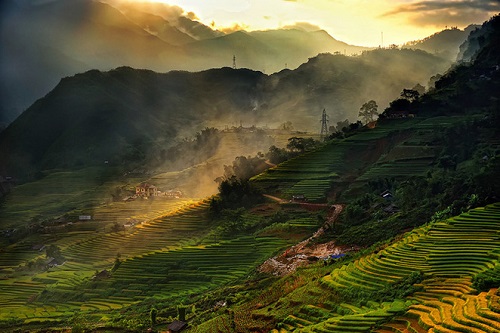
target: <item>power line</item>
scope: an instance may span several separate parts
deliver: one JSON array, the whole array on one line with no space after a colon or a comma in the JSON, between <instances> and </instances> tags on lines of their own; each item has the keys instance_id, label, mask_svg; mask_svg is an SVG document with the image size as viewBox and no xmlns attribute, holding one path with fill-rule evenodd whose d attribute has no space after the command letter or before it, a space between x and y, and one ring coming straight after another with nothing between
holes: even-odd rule
<instances>
[{"instance_id":1,"label":"power line","mask_svg":"<svg viewBox=\"0 0 500 333\"><path fill-rule=\"evenodd\" d=\"M328 125L329 119L328 121L328 116L325 109L323 109L321 124L320 139L323 140L328 136Z\"/></svg>"}]
</instances>

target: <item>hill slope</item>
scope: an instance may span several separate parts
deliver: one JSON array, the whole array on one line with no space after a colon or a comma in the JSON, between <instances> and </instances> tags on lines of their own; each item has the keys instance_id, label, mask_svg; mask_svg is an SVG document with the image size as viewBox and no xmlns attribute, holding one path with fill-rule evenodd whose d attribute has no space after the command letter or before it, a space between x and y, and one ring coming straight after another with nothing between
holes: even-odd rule
<instances>
[{"instance_id":1,"label":"hill slope","mask_svg":"<svg viewBox=\"0 0 500 333\"><path fill-rule=\"evenodd\" d=\"M302 192L315 201L339 201L347 205L338 220L328 220L330 205L288 201L249 203L252 192L243 194L240 205L212 215L215 200L199 202L146 200L95 205L92 220L79 221L77 211L53 220L34 220L27 227L3 230L1 236L0 268L3 277L0 282L1 328L7 330L27 329L43 331L54 327L64 330L127 330L139 332L152 327L163 331L173 319L187 315L191 332L269 332L417 332L434 331L495 332L499 330L499 241L500 208L498 202L500 150L498 89L500 82L498 39L500 32L498 15L487 24L494 30L470 63L453 68L437 82L434 90L406 105L417 117L395 118L388 111L375 128L351 128L319 149L290 160L251 180L249 186L258 185L267 192L287 198ZM301 257L309 266L283 278L260 274L255 269L263 259L285 249L322 227L324 237L313 241L338 246L330 259ZM108 73L92 72L85 74L87 91L128 93L123 100L133 107L138 97L127 90L130 69L125 68ZM210 94L221 90L215 83L234 83L222 72L242 73L229 69L197 73L213 79ZM136 80L159 79L154 73L132 71ZM89 78L107 78L107 90ZM266 77L247 70L247 76ZM71 84L58 87L72 92ZM48 96L46 103L57 101L53 96ZM71 172L59 172L59 176L71 176ZM91 103L96 101L91 94L86 99ZM79 96L77 105L87 100ZM469 102L459 107L457 100ZM309 65L325 60L316 58ZM46 254L39 251L47 244ZM339 260L338 252L347 255ZM372 246L358 252L361 246ZM123 106L121 112L131 112Z\"/></svg>"},{"instance_id":2,"label":"hill slope","mask_svg":"<svg viewBox=\"0 0 500 333\"><path fill-rule=\"evenodd\" d=\"M289 67L295 67L321 52L333 52L346 50L350 53L367 49L338 42L326 33L295 31L280 31L257 33L251 38L243 38L239 32L226 35L196 21L179 7L158 3L105 2L82 0L69 2L60 0L40 3L7 0L3 6L0 36L2 43L0 77L1 93L0 124L10 122L36 100L51 90L60 78L91 69L108 70L122 66L150 69L161 72L172 70L185 70L198 71L216 67L231 66L233 55L238 56L238 66L269 72L280 71L287 62ZM249 43L254 39L260 43Z\"/></svg>"},{"instance_id":3,"label":"hill slope","mask_svg":"<svg viewBox=\"0 0 500 333\"><path fill-rule=\"evenodd\" d=\"M459 56L459 51L460 47L467 39L471 32L480 27L477 25L470 25L463 30L456 28L446 29L421 40L409 42L403 45L404 48L409 48L420 49L433 54L437 54L447 59L455 61Z\"/></svg>"},{"instance_id":4,"label":"hill slope","mask_svg":"<svg viewBox=\"0 0 500 333\"><path fill-rule=\"evenodd\" d=\"M320 111L326 107L332 124L345 119L356 120L359 106L368 100L376 98L381 107L395 97L403 88L425 83L428 77L447 68L447 62L421 51L403 50L375 50L356 57L324 54L311 59L295 70L287 70L271 75L249 70L224 68L195 73L182 72L156 73L150 71L121 68L108 72L91 71L62 80L52 92L38 101L4 131L0 135L0 154L8 157L0 162L0 172L18 177L32 176L40 169L62 168L101 164L106 160L116 165L122 164L126 155L136 150L146 157L155 158L181 138L194 136L196 132L207 126L220 126L238 123L275 126L291 120L298 130L317 131ZM227 39L254 38L243 33L222 37ZM380 67L381 63L392 63L390 68Z\"/></svg>"}]
</instances>

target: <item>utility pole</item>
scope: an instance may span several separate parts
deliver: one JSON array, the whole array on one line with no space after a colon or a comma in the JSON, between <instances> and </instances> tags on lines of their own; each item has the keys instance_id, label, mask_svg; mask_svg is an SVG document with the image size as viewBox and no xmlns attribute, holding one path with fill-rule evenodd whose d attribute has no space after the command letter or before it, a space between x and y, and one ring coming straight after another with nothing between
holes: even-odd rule
<instances>
[{"instance_id":1,"label":"utility pole","mask_svg":"<svg viewBox=\"0 0 500 333\"><path fill-rule=\"evenodd\" d=\"M236 69L236 57L237 56L233 55L233 64L232 68L235 69Z\"/></svg>"},{"instance_id":2,"label":"utility pole","mask_svg":"<svg viewBox=\"0 0 500 333\"><path fill-rule=\"evenodd\" d=\"M323 109L322 117L321 122L321 127L320 138L321 140L325 140L328 135L328 125L329 119L328 121L328 116L325 109Z\"/></svg>"}]
</instances>

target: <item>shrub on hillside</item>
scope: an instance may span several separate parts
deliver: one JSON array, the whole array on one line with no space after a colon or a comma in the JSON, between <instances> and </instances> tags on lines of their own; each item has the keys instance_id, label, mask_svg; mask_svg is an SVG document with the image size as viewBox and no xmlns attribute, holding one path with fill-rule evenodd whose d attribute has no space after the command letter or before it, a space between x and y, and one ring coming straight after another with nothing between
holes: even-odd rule
<instances>
[{"instance_id":1,"label":"shrub on hillside","mask_svg":"<svg viewBox=\"0 0 500 333\"><path fill-rule=\"evenodd\" d=\"M473 282L472 286L479 291L487 291L492 288L500 288L500 265L496 265L495 267L486 271L480 273L474 276L472 280Z\"/></svg>"}]
</instances>

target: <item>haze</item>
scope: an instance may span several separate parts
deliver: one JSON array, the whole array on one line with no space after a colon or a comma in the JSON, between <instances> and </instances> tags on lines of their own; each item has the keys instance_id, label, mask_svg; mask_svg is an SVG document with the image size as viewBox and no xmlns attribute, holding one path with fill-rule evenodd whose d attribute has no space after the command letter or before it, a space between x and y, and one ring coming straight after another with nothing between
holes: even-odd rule
<instances>
[{"instance_id":1,"label":"haze","mask_svg":"<svg viewBox=\"0 0 500 333\"><path fill-rule=\"evenodd\" d=\"M421 39L435 32L451 26L455 26L462 29L472 23L481 23L500 10L500 2L484 0L423 1L407 0L360 0L352 1L330 0L184 0L152 0L150 1L180 6L187 13L192 12L203 23L219 30L252 30L275 29L289 27L298 27L311 30L323 29L336 38L350 44L374 47L381 45L400 44L413 40ZM111 2L131 2L131 0L107 0ZM135 2L144 2L145 0L132 1Z\"/></svg>"}]
</instances>

